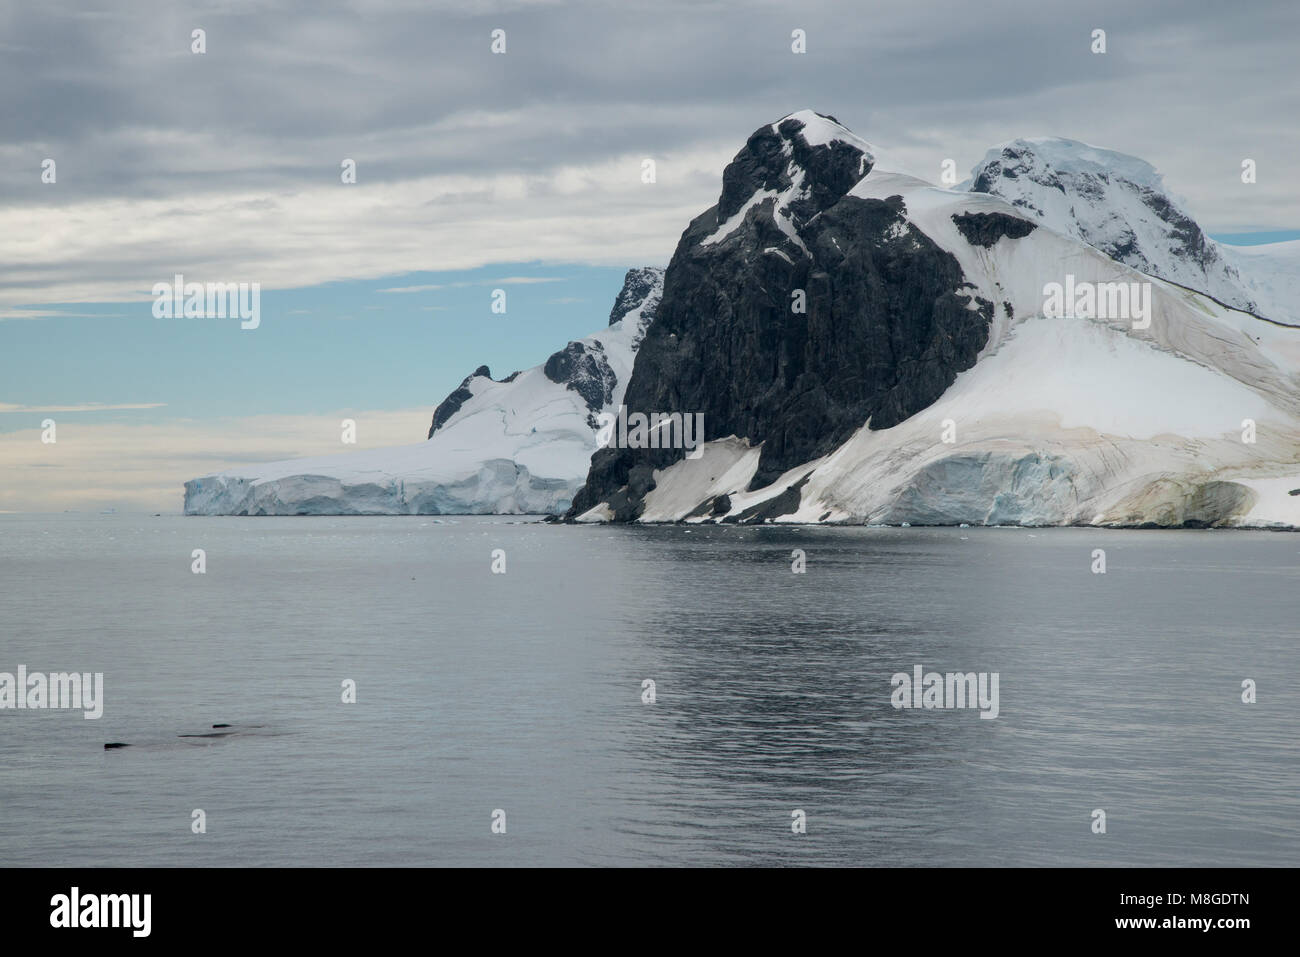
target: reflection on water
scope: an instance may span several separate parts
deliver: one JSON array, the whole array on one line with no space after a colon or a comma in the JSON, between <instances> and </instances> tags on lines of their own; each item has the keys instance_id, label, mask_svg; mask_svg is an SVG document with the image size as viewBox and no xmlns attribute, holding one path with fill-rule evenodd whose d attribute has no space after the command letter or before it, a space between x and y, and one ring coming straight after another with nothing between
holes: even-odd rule
<instances>
[{"instance_id":1,"label":"reflection on water","mask_svg":"<svg viewBox=\"0 0 1300 957\"><path fill-rule=\"evenodd\" d=\"M105 717L91 722L72 712L0 711L0 860L13 864L856 864L1294 864L1300 854L1296 611L1300 536L1264 533L985 529L599 528L536 525L497 518L201 519L74 515L0 517L0 669L104 671ZM982 721L977 710L894 710L890 677L920 664L925 670L999 673L1000 716ZM207 550L207 575L190 574L190 549ZM1093 548L1107 550L1107 574L1091 574ZM189 832L192 809L205 809L207 834ZM1240 702L1244 678L1259 683L1257 704ZM507 573L491 574L492 549L506 550ZM1090 833L1095 808L1107 811L1107 834ZM491 834L491 813L506 811L507 834ZM242 733L194 740L222 722ZM793 810L807 813L807 834L791 833ZM341 703L341 684L356 681L356 704ZM791 573L793 550L806 552L807 572ZM655 704L642 704L643 680L654 680Z\"/></svg>"}]
</instances>

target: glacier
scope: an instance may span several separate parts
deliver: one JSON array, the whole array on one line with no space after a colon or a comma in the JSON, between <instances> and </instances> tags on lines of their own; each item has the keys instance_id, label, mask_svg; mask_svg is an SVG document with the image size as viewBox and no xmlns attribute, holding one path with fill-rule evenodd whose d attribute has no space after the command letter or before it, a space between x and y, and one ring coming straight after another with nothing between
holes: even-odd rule
<instances>
[{"instance_id":1,"label":"glacier","mask_svg":"<svg viewBox=\"0 0 1300 957\"><path fill-rule=\"evenodd\" d=\"M196 515L562 514L583 482L596 441L598 413L618 408L637 349L662 294L663 269L648 267L629 270L606 329L570 343L542 364L497 381L481 366L436 408L427 441L405 446L275 462L233 469L191 480L185 484L185 514Z\"/></svg>"}]
</instances>

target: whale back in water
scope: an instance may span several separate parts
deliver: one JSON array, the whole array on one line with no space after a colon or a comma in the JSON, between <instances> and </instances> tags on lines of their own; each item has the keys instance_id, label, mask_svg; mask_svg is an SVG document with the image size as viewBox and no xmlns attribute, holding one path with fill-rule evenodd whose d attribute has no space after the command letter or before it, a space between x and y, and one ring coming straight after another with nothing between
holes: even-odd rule
<instances>
[{"instance_id":1,"label":"whale back in water","mask_svg":"<svg viewBox=\"0 0 1300 957\"><path fill-rule=\"evenodd\" d=\"M230 738L256 736L274 736L287 733L270 729L263 725L246 725L238 726L227 723L217 723L210 726L212 730L200 732L179 733L173 736L134 742L106 742L103 746L104 750L115 750L132 747L168 748L181 746L208 745Z\"/></svg>"}]
</instances>

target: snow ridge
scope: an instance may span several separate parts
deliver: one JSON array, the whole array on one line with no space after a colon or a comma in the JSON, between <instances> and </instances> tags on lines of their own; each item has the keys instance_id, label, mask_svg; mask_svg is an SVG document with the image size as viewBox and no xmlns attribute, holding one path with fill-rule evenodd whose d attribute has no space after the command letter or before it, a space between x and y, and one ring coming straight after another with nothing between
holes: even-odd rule
<instances>
[{"instance_id":1,"label":"snow ridge","mask_svg":"<svg viewBox=\"0 0 1300 957\"><path fill-rule=\"evenodd\" d=\"M436 409L427 441L407 446L261 464L201 477L185 483L185 513L206 515L411 514L552 514L564 511L579 488L596 445L596 413L618 406L626 386L637 348L655 314L663 289L662 268L630 269L615 307L623 315L603 330L569 344L542 364L495 382L484 365L471 374Z\"/></svg>"},{"instance_id":2,"label":"snow ridge","mask_svg":"<svg viewBox=\"0 0 1300 957\"><path fill-rule=\"evenodd\" d=\"M1300 305L1286 293L1300 283L1290 284L1280 277L1295 276L1294 270L1258 255L1247 257L1210 239L1187 211L1182 200L1167 190L1161 175L1146 160L1061 137L1020 138L990 149L963 186L974 192L999 196L1043 225L1098 248L1112 258L1142 272L1203 292L1230 306L1290 324L1300 324Z\"/></svg>"}]
</instances>

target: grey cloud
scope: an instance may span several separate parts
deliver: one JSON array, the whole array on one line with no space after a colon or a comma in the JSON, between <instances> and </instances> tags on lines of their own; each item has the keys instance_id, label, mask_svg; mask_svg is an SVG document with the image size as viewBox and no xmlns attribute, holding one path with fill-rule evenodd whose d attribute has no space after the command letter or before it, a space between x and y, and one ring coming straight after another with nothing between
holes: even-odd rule
<instances>
[{"instance_id":1,"label":"grey cloud","mask_svg":"<svg viewBox=\"0 0 1300 957\"><path fill-rule=\"evenodd\" d=\"M1226 5L1208 0L1093 0L1068 7L1036 2L944 0L887 6L846 3L703 3L535 4L251 2L181 6L160 0L8 2L3 7L5 53L0 58L0 203L10 208L239 194L228 222L249 206L271 210L288 194L337 185L342 158L357 160L359 185L396 186L421 177L463 177L464 181L418 203L438 217L509 219L513 209L483 179L500 173L531 177L534 195L557 189L548 176L559 167L600 165L624 157L735 149L756 126L806 106L828 113L932 177L944 157L968 169L993 143L1021 135L1062 134L1137 154L1153 162L1211 228L1294 226L1297 74L1293 64L1300 9L1287 0ZM703 209L717 198L717 174L694 172L673 199ZM1260 162L1261 180L1249 194L1230 188L1239 159L1248 155ZM94 276L140 257L105 249L84 266ZM60 164L57 187L39 183L39 163L48 155ZM508 54L488 52L493 27L507 29ZM1107 30L1109 53L1088 52L1090 30ZM790 54L790 30L807 30L808 54ZM208 53L190 54L190 30L206 29Z\"/></svg>"}]
</instances>

